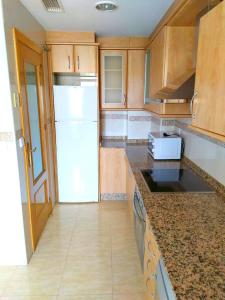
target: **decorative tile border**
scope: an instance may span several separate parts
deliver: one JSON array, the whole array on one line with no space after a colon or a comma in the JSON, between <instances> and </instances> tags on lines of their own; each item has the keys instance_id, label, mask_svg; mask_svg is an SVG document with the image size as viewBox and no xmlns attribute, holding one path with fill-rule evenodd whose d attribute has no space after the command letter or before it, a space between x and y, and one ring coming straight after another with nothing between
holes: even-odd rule
<instances>
[{"instance_id":1,"label":"decorative tile border","mask_svg":"<svg viewBox=\"0 0 225 300\"><path fill-rule=\"evenodd\" d=\"M127 200L127 194L125 193L102 193L100 196L101 201L120 201Z\"/></svg>"},{"instance_id":2,"label":"decorative tile border","mask_svg":"<svg viewBox=\"0 0 225 300\"><path fill-rule=\"evenodd\" d=\"M5 142L13 142L15 138L14 137L14 133L12 132L0 132L0 141Z\"/></svg>"},{"instance_id":3,"label":"decorative tile border","mask_svg":"<svg viewBox=\"0 0 225 300\"><path fill-rule=\"evenodd\" d=\"M161 121L160 118L157 118L152 116L151 119L152 122L160 126L161 125Z\"/></svg>"},{"instance_id":4,"label":"decorative tile border","mask_svg":"<svg viewBox=\"0 0 225 300\"><path fill-rule=\"evenodd\" d=\"M122 140L123 141L127 140L127 136L101 136L102 139L106 140L121 141Z\"/></svg>"},{"instance_id":5,"label":"decorative tile border","mask_svg":"<svg viewBox=\"0 0 225 300\"><path fill-rule=\"evenodd\" d=\"M131 116L127 119L132 122L134 121L139 122L151 122L152 118L151 116Z\"/></svg>"},{"instance_id":6,"label":"decorative tile border","mask_svg":"<svg viewBox=\"0 0 225 300\"><path fill-rule=\"evenodd\" d=\"M116 120L127 120L128 116L127 118L127 114L101 114L101 119Z\"/></svg>"},{"instance_id":7,"label":"decorative tile border","mask_svg":"<svg viewBox=\"0 0 225 300\"><path fill-rule=\"evenodd\" d=\"M143 145L147 145L148 143L148 139L127 139L126 143L129 144L134 144Z\"/></svg>"},{"instance_id":8,"label":"decorative tile border","mask_svg":"<svg viewBox=\"0 0 225 300\"><path fill-rule=\"evenodd\" d=\"M189 127L189 124L184 123L180 121L177 121L176 119L175 126L178 128L190 133L194 135L202 138L213 143L223 147L225 148L225 142L218 140L217 139L210 136L204 134L200 132L198 132L194 130Z\"/></svg>"},{"instance_id":9,"label":"decorative tile border","mask_svg":"<svg viewBox=\"0 0 225 300\"><path fill-rule=\"evenodd\" d=\"M175 120L171 120L163 119L161 123L162 126L175 126Z\"/></svg>"}]
</instances>

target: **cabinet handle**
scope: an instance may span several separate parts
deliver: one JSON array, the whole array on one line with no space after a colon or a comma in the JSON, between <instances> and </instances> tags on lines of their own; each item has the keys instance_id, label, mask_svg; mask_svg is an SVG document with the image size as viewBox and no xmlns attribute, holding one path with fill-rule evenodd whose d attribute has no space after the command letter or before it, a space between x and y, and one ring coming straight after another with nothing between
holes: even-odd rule
<instances>
[{"instance_id":1,"label":"cabinet handle","mask_svg":"<svg viewBox=\"0 0 225 300\"><path fill-rule=\"evenodd\" d=\"M78 63L78 70L80 70L80 57L78 55L77 59Z\"/></svg>"},{"instance_id":2,"label":"cabinet handle","mask_svg":"<svg viewBox=\"0 0 225 300\"><path fill-rule=\"evenodd\" d=\"M70 56L68 56L68 65L69 71L71 67Z\"/></svg>"},{"instance_id":3,"label":"cabinet handle","mask_svg":"<svg viewBox=\"0 0 225 300\"><path fill-rule=\"evenodd\" d=\"M193 96L190 102L190 111L192 115L193 113L193 104L194 100L198 94L198 93L199 92L195 91Z\"/></svg>"},{"instance_id":4,"label":"cabinet handle","mask_svg":"<svg viewBox=\"0 0 225 300\"><path fill-rule=\"evenodd\" d=\"M124 108L126 105L126 94L124 94Z\"/></svg>"}]
</instances>

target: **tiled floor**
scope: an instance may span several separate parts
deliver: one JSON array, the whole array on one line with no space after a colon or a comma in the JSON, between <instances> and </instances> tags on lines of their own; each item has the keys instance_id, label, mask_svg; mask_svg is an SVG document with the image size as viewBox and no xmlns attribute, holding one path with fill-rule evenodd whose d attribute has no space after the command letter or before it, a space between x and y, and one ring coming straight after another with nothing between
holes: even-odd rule
<instances>
[{"instance_id":1,"label":"tiled floor","mask_svg":"<svg viewBox=\"0 0 225 300\"><path fill-rule=\"evenodd\" d=\"M67 205L56 206L52 215L49 220L36 251L31 260L29 266L7 268L0 267L0 300L144 300L144 285L131 222L129 216L126 202L114 201L106 201L99 204Z\"/></svg>"}]
</instances>

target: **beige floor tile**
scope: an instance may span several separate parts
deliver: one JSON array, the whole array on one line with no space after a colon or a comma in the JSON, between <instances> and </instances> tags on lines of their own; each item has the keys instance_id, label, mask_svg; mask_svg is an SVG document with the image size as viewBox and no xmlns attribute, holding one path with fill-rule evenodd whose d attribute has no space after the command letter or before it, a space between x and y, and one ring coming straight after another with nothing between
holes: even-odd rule
<instances>
[{"instance_id":1,"label":"beige floor tile","mask_svg":"<svg viewBox=\"0 0 225 300\"><path fill-rule=\"evenodd\" d=\"M115 293L113 296L113 300L145 300L145 294L143 293L139 293L137 294L119 294L115 295Z\"/></svg>"},{"instance_id":2,"label":"beige floor tile","mask_svg":"<svg viewBox=\"0 0 225 300\"><path fill-rule=\"evenodd\" d=\"M0 297L0 300L57 300L57 296L17 296L15 297Z\"/></svg>"},{"instance_id":3,"label":"beige floor tile","mask_svg":"<svg viewBox=\"0 0 225 300\"><path fill-rule=\"evenodd\" d=\"M40 240L37 247L35 252L37 253L51 255L58 255L67 253L68 251L71 240L71 237L69 236L58 236L51 239L46 239L44 238Z\"/></svg>"},{"instance_id":4,"label":"beige floor tile","mask_svg":"<svg viewBox=\"0 0 225 300\"><path fill-rule=\"evenodd\" d=\"M113 257L112 270L113 268L113 293L123 294L126 293L142 293L145 291L143 274L142 272L140 263L138 259L130 257L129 258L123 257Z\"/></svg>"},{"instance_id":5,"label":"beige floor tile","mask_svg":"<svg viewBox=\"0 0 225 300\"><path fill-rule=\"evenodd\" d=\"M56 274L55 276L50 278L48 277L35 278L29 277L21 279L23 280L18 280L16 281L12 280L6 287L5 291L4 292L4 296L57 296L58 294L59 287L60 283L60 274L57 278Z\"/></svg>"},{"instance_id":6,"label":"beige floor tile","mask_svg":"<svg viewBox=\"0 0 225 300\"><path fill-rule=\"evenodd\" d=\"M60 296L56 299L59 300L112 300L112 295L77 295L73 296Z\"/></svg>"},{"instance_id":7,"label":"beige floor tile","mask_svg":"<svg viewBox=\"0 0 225 300\"><path fill-rule=\"evenodd\" d=\"M75 242L69 246L68 256L72 256L83 257L84 255L90 257L111 257L112 253L111 244L107 243L83 243L82 244L78 242L76 244Z\"/></svg>"},{"instance_id":8,"label":"beige floor tile","mask_svg":"<svg viewBox=\"0 0 225 300\"><path fill-rule=\"evenodd\" d=\"M11 279L16 268L17 267L5 266L0 266L0 296L2 296L4 291L6 287L6 286Z\"/></svg>"}]
</instances>

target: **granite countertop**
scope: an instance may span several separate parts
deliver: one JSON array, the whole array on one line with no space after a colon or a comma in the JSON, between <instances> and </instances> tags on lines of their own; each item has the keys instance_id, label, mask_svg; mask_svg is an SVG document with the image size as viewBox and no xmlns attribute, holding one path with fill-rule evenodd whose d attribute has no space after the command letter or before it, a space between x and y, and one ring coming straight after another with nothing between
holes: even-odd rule
<instances>
[{"instance_id":1,"label":"granite countertop","mask_svg":"<svg viewBox=\"0 0 225 300\"><path fill-rule=\"evenodd\" d=\"M182 161L154 161L147 152L147 145L132 145L124 143L121 147L125 148L129 162L134 174L138 188L142 196L151 226L163 258L171 281L178 299L212 299L219 300L225 299L225 198L224 200L225 191L224 187L216 182L204 172L186 159ZM190 167L213 186L217 192L213 193L153 193L149 191L140 172L141 169L154 168L183 168ZM110 146L106 141L105 147L113 147L114 142L110 142Z\"/></svg>"}]
</instances>

